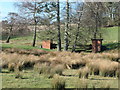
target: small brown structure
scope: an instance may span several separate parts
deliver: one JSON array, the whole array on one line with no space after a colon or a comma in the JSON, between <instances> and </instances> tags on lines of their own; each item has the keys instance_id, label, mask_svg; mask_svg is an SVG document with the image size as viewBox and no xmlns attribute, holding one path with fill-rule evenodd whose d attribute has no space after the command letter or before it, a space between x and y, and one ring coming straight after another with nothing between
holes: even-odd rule
<instances>
[{"instance_id":1,"label":"small brown structure","mask_svg":"<svg viewBox=\"0 0 120 90\"><path fill-rule=\"evenodd\" d=\"M52 40L45 40L47 41L42 41L42 48L51 49L56 48L56 44L55 43L54 45Z\"/></svg>"},{"instance_id":2,"label":"small brown structure","mask_svg":"<svg viewBox=\"0 0 120 90\"><path fill-rule=\"evenodd\" d=\"M102 49L102 40L104 39L91 39L92 41L92 52L96 53L101 51Z\"/></svg>"}]
</instances>

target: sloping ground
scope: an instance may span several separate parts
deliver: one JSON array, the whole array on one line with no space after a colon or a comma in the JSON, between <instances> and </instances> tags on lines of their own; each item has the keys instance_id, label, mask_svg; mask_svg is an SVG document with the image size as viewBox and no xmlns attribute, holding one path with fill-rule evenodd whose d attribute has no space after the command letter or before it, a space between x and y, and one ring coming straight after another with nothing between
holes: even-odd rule
<instances>
[{"instance_id":1,"label":"sloping ground","mask_svg":"<svg viewBox=\"0 0 120 90\"><path fill-rule=\"evenodd\" d=\"M100 31L102 31L103 39L103 45L106 46L107 49L114 49L118 47L116 46L118 42L118 27L110 27L108 28L104 28ZM27 49L25 48L30 49L34 49L32 46L32 41L33 35L29 35L31 36L17 37L11 37L10 44L6 44L4 40L1 42L3 42L2 45L3 48L20 48L23 49L21 48L25 49L23 48ZM35 48L39 49L39 48L41 44L42 39L40 38L38 38L42 34L42 36L45 36L44 33L42 33L41 32L36 35L38 35L37 40L36 43L36 47ZM89 43L91 44L91 40ZM65 35L60 34L63 36ZM45 31L41 31L43 32ZM3 36L2 38L4 38Z\"/></svg>"}]
</instances>

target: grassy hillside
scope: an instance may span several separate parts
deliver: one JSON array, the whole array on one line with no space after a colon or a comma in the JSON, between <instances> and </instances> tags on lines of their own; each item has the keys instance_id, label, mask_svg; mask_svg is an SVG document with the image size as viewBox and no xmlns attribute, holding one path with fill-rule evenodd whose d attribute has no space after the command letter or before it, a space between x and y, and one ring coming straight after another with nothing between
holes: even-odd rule
<instances>
[{"instance_id":1,"label":"grassy hillside","mask_svg":"<svg viewBox=\"0 0 120 90\"><path fill-rule=\"evenodd\" d=\"M104 28L102 31L103 35L104 43L109 43L113 42L115 42L113 43L118 42L118 27L110 27L108 28Z\"/></svg>"},{"instance_id":2,"label":"grassy hillside","mask_svg":"<svg viewBox=\"0 0 120 90\"><path fill-rule=\"evenodd\" d=\"M36 45L36 47L32 47L32 37L34 36L30 35L30 36L18 37L13 37L10 42L9 44L4 43L5 41L6 40L1 41L3 42L2 47L5 48L16 48L31 49L36 49L37 48L38 50L41 44L41 41L43 41L39 38L37 38ZM103 45L107 46L109 48L113 49L117 48L118 36L118 27L110 27L108 28L103 28L102 31L103 37L102 35L103 39Z\"/></svg>"}]
</instances>

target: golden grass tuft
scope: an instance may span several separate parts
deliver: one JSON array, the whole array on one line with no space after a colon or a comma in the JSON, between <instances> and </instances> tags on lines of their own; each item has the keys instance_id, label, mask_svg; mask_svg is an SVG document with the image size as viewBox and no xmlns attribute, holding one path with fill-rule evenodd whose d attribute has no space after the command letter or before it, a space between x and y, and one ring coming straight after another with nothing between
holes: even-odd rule
<instances>
[{"instance_id":1,"label":"golden grass tuft","mask_svg":"<svg viewBox=\"0 0 120 90\"><path fill-rule=\"evenodd\" d=\"M52 66L51 73L56 74L63 75L64 65L58 64L60 65L57 65L53 67Z\"/></svg>"},{"instance_id":2,"label":"golden grass tuft","mask_svg":"<svg viewBox=\"0 0 120 90\"><path fill-rule=\"evenodd\" d=\"M88 79L89 73L90 71L88 67L84 67L82 69L81 67L78 71L79 77L80 78Z\"/></svg>"},{"instance_id":3,"label":"golden grass tuft","mask_svg":"<svg viewBox=\"0 0 120 90\"><path fill-rule=\"evenodd\" d=\"M119 70L118 67L119 63L114 60L118 58L116 51L115 53L110 52L96 53L98 54L92 53L83 53L85 52L80 53L62 52L56 52L58 51L52 52L45 52L41 50L23 50L9 49L4 52L2 52L0 53L0 57L2 57L2 63L0 65L3 68L9 68L9 70L14 71L16 69L18 69L20 71L24 70L22 69L33 68L33 66L35 66L39 68L42 64L46 64L46 66L49 66L54 69L58 68L57 64L58 65L63 65L62 67L69 69L78 69L80 68L85 69L82 67L88 67L90 72L89 73L93 75L111 76L113 77L115 76L119 76L118 71ZM62 69L60 67L61 70L55 70L56 71L62 71ZM22 54L25 53L24 55ZM12 69L15 68L14 70ZM84 71L87 69L83 70ZM81 72L83 73L82 70Z\"/></svg>"},{"instance_id":4,"label":"golden grass tuft","mask_svg":"<svg viewBox=\"0 0 120 90\"><path fill-rule=\"evenodd\" d=\"M58 75L54 75L51 85L52 85L52 88L59 90L64 90L66 85L65 81L66 80Z\"/></svg>"}]
</instances>

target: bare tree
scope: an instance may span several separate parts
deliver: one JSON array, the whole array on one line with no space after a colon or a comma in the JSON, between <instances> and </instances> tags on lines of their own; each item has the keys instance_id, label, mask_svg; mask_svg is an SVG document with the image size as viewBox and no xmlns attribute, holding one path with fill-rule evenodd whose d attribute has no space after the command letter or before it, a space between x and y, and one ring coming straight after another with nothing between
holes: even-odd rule
<instances>
[{"instance_id":1,"label":"bare tree","mask_svg":"<svg viewBox=\"0 0 120 90\"><path fill-rule=\"evenodd\" d=\"M77 12L78 14L77 13L78 17L78 18L77 22L78 20L77 25L77 29L74 42L72 48L72 52L74 52L76 47L77 40L79 35L80 28L81 20L82 15L83 15L84 4L83 2L82 7L79 8Z\"/></svg>"},{"instance_id":2,"label":"bare tree","mask_svg":"<svg viewBox=\"0 0 120 90\"><path fill-rule=\"evenodd\" d=\"M57 0L57 24L58 36L57 34L58 40L57 39L58 44L57 42L58 45L57 50L60 51L61 51L61 41L60 28L60 15L59 17L60 13L60 9L59 0Z\"/></svg>"},{"instance_id":3,"label":"bare tree","mask_svg":"<svg viewBox=\"0 0 120 90\"><path fill-rule=\"evenodd\" d=\"M92 27L93 31L93 38L95 38L95 39L99 37L97 36L101 36L99 34L101 33L99 33L102 23L101 25L102 19L102 18L104 14L103 12L106 11L106 7L104 3L100 2L86 2L85 5L85 9L84 18L87 18L85 19L86 23L89 22L91 22L90 26Z\"/></svg>"},{"instance_id":4,"label":"bare tree","mask_svg":"<svg viewBox=\"0 0 120 90\"><path fill-rule=\"evenodd\" d=\"M5 20L3 25L2 23L2 28L9 31L9 33L7 37L6 43L9 43L12 35L13 34L13 30L15 26L17 23L18 14L16 13L10 12L6 18L6 20Z\"/></svg>"},{"instance_id":5,"label":"bare tree","mask_svg":"<svg viewBox=\"0 0 120 90\"><path fill-rule=\"evenodd\" d=\"M20 13L22 13L27 16L24 16L28 18L32 21L31 22L33 26L34 24L34 28L33 41L32 46L35 47L36 41L36 40L37 26L40 18L39 14L43 11L41 9L43 8L42 4L44 3L42 2L36 2L36 0L33 0L33 2L24 2L18 3L16 4L19 9L20 9ZM30 19L30 18L31 18L32 19Z\"/></svg>"},{"instance_id":6,"label":"bare tree","mask_svg":"<svg viewBox=\"0 0 120 90\"><path fill-rule=\"evenodd\" d=\"M69 25L68 27L69 21L69 2L70 1L66 0L66 15L65 28L65 34L64 38L65 42L64 50L67 51L68 49L68 45L69 47L68 42L68 33Z\"/></svg>"}]
</instances>

